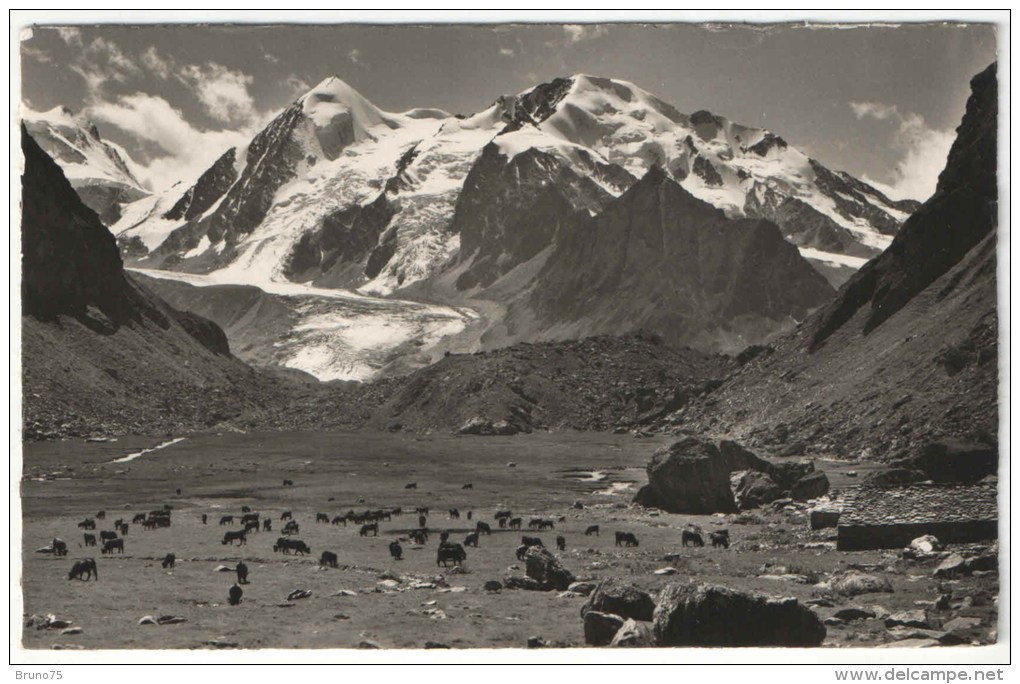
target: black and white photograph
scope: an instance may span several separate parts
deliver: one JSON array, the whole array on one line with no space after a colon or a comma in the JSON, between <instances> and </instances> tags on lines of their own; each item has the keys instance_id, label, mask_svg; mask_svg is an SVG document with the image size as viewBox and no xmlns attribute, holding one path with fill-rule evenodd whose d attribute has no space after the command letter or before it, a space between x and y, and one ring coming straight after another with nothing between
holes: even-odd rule
<instances>
[{"instance_id":1,"label":"black and white photograph","mask_svg":"<svg viewBox=\"0 0 1020 684\"><path fill-rule=\"evenodd\" d=\"M11 318L12 658L113 662L150 650L175 661L278 649L415 652L447 649L516 661L594 651L617 663L670 648L669 659L741 662L750 647L828 662L1008 662L1009 368L1008 177L1008 15L864 21L726 17L552 21L542 18L354 21L335 16L218 21L196 12L169 22L120 20L115 12L31 14L12 20L11 128Z\"/></svg>"}]
</instances>

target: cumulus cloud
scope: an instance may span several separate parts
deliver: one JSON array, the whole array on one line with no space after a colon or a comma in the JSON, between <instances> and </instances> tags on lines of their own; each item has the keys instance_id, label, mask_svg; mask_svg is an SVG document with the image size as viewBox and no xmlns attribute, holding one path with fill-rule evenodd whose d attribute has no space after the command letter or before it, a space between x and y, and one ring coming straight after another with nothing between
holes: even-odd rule
<instances>
[{"instance_id":1,"label":"cumulus cloud","mask_svg":"<svg viewBox=\"0 0 1020 684\"><path fill-rule=\"evenodd\" d=\"M230 147L244 145L254 133L254 128L215 131L198 129L190 124L179 110L162 97L139 93L119 97L115 101L95 103L87 113L95 121L111 125L152 145L157 151L144 163L138 163L138 173L143 183L156 191L168 188L179 180L193 181Z\"/></svg>"},{"instance_id":2,"label":"cumulus cloud","mask_svg":"<svg viewBox=\"0 0 1020 684\"><path fill-rule=\"evenodd\" d=\"M291 74L284 80L290 90L298 94L303 94L311 89L312 86L302 78L294 74Z\"/></svg>"},{"instance_id":3,"label":"cumulus cloud","mask_svg":"<svg viewBox=\"0 0 1020 684\"><path fill-rule=\"evenodd\" d=\"M356 48L350 50L347 54L348 59L354 64L362 67L366 68L368 67L367 63L363 60L361 51Z\"/></svg>"},{"instance_id":4,"label":"cumulus cloud","mask_svg":"<svg viewBox=\"0 0 1020 684\"><path fill-rule=\"evenodd\" d=\"M192 65L185 66L180 72L180 79L195 89L196 96L210 116L223 123L247 123L253 121L258 115L248 87L253 81L252 77L240 71L235 71L215 62L203 67Z\"/></svg>"},{"instance_id":5,"label":"cumulus cloud","mask_svg":"<svg viewBox=\"0 0 1020 684\"><path fill-rule=\"evenodd\" d=\"M508 57L513 57L515 54L514 50L510 48L502 48L498 51L500 55Z\"/></svg>"},{"instance_id":6,"label":"cumulus cloud","mask_svg":"<svg viewBox=\"0 0 1020 684\"><path fill-rule=\"evenodd\" d=\"M567 39L571 44L580 42L584 40L594 39L606 35L607 30L604 26L596 25L578 25L564 25L563 29L566 35Z\"/></svg>"},{"instance_id":7,"label":"cumulus cloud","mask_svg":"<svg viewBox=\"0 0 1020 684\"><path fill-rule=\"evenodd\" d=\"M89 43L83 42L79 29L58 29L61 36L68 45L80 51L77 57L69 64L69 68L76 73L84 80L90 96L97 96L103 89L106 84L112 81L122 83L126 82L129 78L141 75L141 70L134 60L130 58L113 42L101 37L96 38Z\"/></svg>"},{"instance_id":8,"label":"cumulus cloud","mask_svg":"<svg viewBox=\"0 0 1020 684\"><path fill-rule=\"evenodd\" d=\"M173 66L171 60L160 55L155 46L150 46L141 56L141 62L146 69L153 74L165 80L169 78L172 72Z\"/></svg>"},{"instance_id":9,"label":"cumulus cloud","mask_svg":"<svg viewBox=\"0 0 1020 684\"><path fill-rule=\"evenodd\" d=\"M954 131L933 129L926 122L923 117L915 113L902 114L895 105L871 102L849 102L850 106L856 118L891 122L896 127L891 144L902 156L892 170L892 182L886 183L865 177L865 180L895 199L909 198L924 201L934 193L939 175L945 166L949 150L955 139Z\"/></svg>"}]
</instances>

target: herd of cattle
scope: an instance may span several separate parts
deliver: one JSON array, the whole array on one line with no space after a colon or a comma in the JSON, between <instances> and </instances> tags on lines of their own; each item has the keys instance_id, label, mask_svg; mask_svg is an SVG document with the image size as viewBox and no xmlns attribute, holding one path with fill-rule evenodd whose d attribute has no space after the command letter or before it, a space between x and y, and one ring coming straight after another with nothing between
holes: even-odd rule
<instances>
[{"instance_id":1,"label":"herd of cattle","mask_svg":"<svg viewBox=\"0 0 1020 684\"><path fill-rule=\"evenodd\" d=\"M430 529L428 525L429 507L414 508L418 525L388 544L388 550L392 559L401 560L403 556L402 542L425 546L430 536L438 531L439 541L436 558L437 566L462 565L467 559L466 547L478 548L480 535L492 535L492 525L477 519L473 530L460 542L451 541L451 531ZM379 523L404 515L402 507L359 511L349 510L343 514L315 513L315 524L346 525L359 525L359 537L379 536ZM219 526L240 524L240 528L226 531L221 538L222 545L246 546L249 533L272 531L272 520L244 505L239 516L223 515L219 518ZM101 542L100 554L123 554L130 523L118 518L109 530L83 533L84 547L95 547ZM279 518L282 533L272 545L273 552L284 554L310 555L313 551L308 544L293 535L300 534L300 526L290 511L283 511ZM160 509L134 515L130 524L139 524L147 531L171 526L173 506L165 505ZM67 579L98 580L98 569L95 559L88 558L75 561ZM240 603L243 591L239 585L248 583L248 566L240 561L236 566L237 582L228 590L228 601L232 606ZM525 519L513 515L510 509L496 510L493 520L499 529L522 530ZM681 536L682 546L704 547L705 543L699 529L684 529ZM523 535L514 555L522 561L529 547L545 545L538 536ZM639 547L639 540L633 532L615 531L615 545L622 547ZM540 517L530 517L526 528L536 531L555 530L555 520ZM318 561L321 567L339 568L339 556L335 551L323 550ZM729 548L729 534L727 530L711 531L710 540L714 547ZM78 529L96 531L96 520L106 520L106 511L100 511L92 518L87 518L78 523ZM55 555L66 556L68 552L66 541L53 539L50 548ZM160 562L164 569L174 569L176 560L175 553L167 553ZM585 529L585 536L600 536L600 525L591 525ZM566 537L557 534L555 542L559 551L566 550ZM456 507L446 511L449 520L460 519L462 514ZM203 526L209 523L209 515L202 513L199 518ZM466 519L472 520L475 512L467 510Z\"/></svg>"}]
</instances>

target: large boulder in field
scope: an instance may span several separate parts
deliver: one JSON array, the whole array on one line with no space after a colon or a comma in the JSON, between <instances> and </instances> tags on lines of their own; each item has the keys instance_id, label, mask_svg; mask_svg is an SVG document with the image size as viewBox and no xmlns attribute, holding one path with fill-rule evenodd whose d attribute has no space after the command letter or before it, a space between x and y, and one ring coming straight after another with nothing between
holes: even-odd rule
<instances>
[{"instance_id":1,"label":"large boulder in field","mask_svg":"<svg viewBox=\"0 0 1020 684\"><path fill-rule=\"evenodd\" d=\"M624 619L617 615L595 611L590 611L584 615L584 635L585 643L589 645L600 646L608 645L613 639L617 632L624 625Z\"/></svg>"},{"instance_id":2,"label":"large boulder in field","mask_svg":"<svg viewBox=\"0 0 1020 684\"><path fill-rule=\"evenodd\" d=\"M697 437L689 437L655 452L647 466L648 484L640 489L634 500L641 505L660 508L669 512L701 514L736 511L736 505L730 486L730 475L734 470L755 469L766 469L769 464L733 442L723 442L720 447L710 440Z\"/></svg>"},{"instance_id":3,"label":"large boulder in field","mask_svg":"<svg viewBox=\"0 0 1020 684\"><path fill-rule=\"evenodd\" d=\"M913 460L914 464L931 479L940 483L963 482L976 482L989 475L997 475L998 461L998 450L992 446L952 439L930 443L922 448L920 455Z\"/></svg>"},{"instance_id":4,"label":"large boulder in field","mask_svg":"<svg viewBox=\"0 0 1020 684\"><path fill-rule=\"evenodd\" d=\"M922 471L912 468L892 467L878 470L872 473L864 479L864 484L874 486L895 486L911 484L929 479Z\"/></svg>"},{"instance_id":5,"label":"large boulder in field","mask_svg":"<svg viewBox=\"0 0 1020 684\"><path fill-rule=\"evenodd\" d=\"M611 647L650 647L655 645L654 634L651 623L631 619L627 619L616 633L609 645Z\"/></svg>"},{"instance_id":6,"label":"large boulder in field","mask_svg":"<svg viewBox=\"0 0 1020 684\"><path fill-rule=\"evenodd\" d=\"M826 629L820 618L809 608L793 598L774 598L761 594L743 592L716 585L691 582L668 585L663 591L654 614L653 626L656 643L662 646L770 646L801 647L820 646L826 635Z\"/></svg>"},{"instance_id":7,"label":"large boulder in field","mask_svg":"<svg viewBox=\"0 0 1020 684\"><path fill-rule=\"evenodd\" d=\"M816 471L807 475L796 482L790 490L790 497L797 501L806 501L818 498L828 493L829 489L829 480L823 471Z\"/></svg>"},{"instance_id":8,"label":"large boulder in field","mask_svg":"<svg viewBox=\"0 0 1020 684\"><path fill-rule=\"evenodd\" d=\"M632 585L627 584L612 578L608 578L599 583L591 593L581 609L582 618L589 611L596 611L615 614L623 617L643 621L651 621L655 608L655 603L650 594Z\"/></svg>"},{"instance_id":9,"label":"large boulder in field","mask_svg":"<svg viewBox=\"0 0 1020 684\"><path fill-rule=\"evenodd\" d=\"M784 491L788 491L800 480L815 471L815 466L813 461L785 461L787 462L775 463L770 464L768 472L773 481Z\"/></svg>"},{"instance_id":10,"label":"large boulder in field","mask_svg":"<svg viewBox=\"0 0 1020 684\"><path fill-rule=\"evenodd\" d=\"M855 596L867 593L892 593L893 589L889 579L854 571L851 571L830 580L829 589L834 593L845 596Z\"/></svg>"},{"instance_id":11,"label":"large boulder in field","mask_svg":"<svg viewBox=\"0 0 1020 684\"><path fill-rule=\"evenodd\" d=\"M735 472L731 481L734 497L737 507L741 510L753 509L776 500L782 497L783 491L777 483L766 473L752 470Z\"/></svg>"},{"instance_id":12,"label":"large boulder in field","mask_svg":"<svg viewBox=\"0 0 1020 684\"><path fill-rule=\"evenodd\" d=\"M536 581L546 590L554 589L560 591L566 590L577 579L570 571L562 567L559 561L553 554L543 547L530 546L524 557L527 576Z\"/></svg>"}]
</instances>

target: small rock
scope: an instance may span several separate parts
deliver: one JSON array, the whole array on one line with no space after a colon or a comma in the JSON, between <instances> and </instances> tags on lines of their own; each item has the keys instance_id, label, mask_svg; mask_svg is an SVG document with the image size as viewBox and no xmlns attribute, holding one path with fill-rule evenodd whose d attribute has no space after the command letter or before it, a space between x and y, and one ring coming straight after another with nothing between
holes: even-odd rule
<instances>
[{"instance_id":1,"label":"small rock","mask_svg":"<svg viewBox=\"0 0 1020 684\"><path fill-rule=\"evenodd\" d=\"M846 624L845 621L837 617L830 617L823 620L823 624L830 626L841 626Z\"/></svg>"},{"instance_id":2,"label":"small rock","mask_svg":"<svg viewBox=\"0 0 1020 684\"><path fill-rule=\"evenodd\" d=\"M589 581L578 581L570 584L567 589L568 591L589 596L596 587L597 583Z\"/></svg>"},{"instance_id":3,"label":"small rock","mask_svg":"<svg viewBox=\"0 0 1020 684\"><path fill-rule=\"evenodd\" d=\"M172 624L178 624L182 623L187 622L186 618L178 616L166 615L168 616L161 616L156 620L157 624L161 625Z\"/></svg>"},{"instance_id":4,"label":"small rock","mask_svg":"<svg viewBox=\"0 0 1020 684\"><path fill-rule=\"evenodd\" d=\"M655 645L654 640L654 634L650 623L631 619L627 619L617 631L609 645L611 647L650 647Z\"/></svg>"},{"instance_id":5,"label":"small rock","mask_svg":"<svg viewBox=\"0 0 1020 684\"><path fill-rule=\"evenodd\" d=\"M61 633L63 635L73 635L82 634L84 630L80 627L69 627L62 630Z\"/></svg>"},{"instance_id":6,"label":"small rock","mask_svg":"<svg viewBox=\"0 0 1020 684\"><path fill-rule=\"evenodd\" d=\"M527 648L540 648L546 646L545 641L541 638L537 636L530 636L527 640Z\"/></svg>"},{"instance_id":7,"label":"small rock","mask_svg":"<svg viewBox=\"0 0 1020 684\"><path fill-rule=\"evenodd\" d=\"M876 617L876 612L860 607L848 607L839 610L834 613L834 617L838 618L845 621L851 621L863 619L871 619Z\"/></svg>"},{"instance_id":8,"label":"small rock","mask_svg":"<svg viewBox=\"0 0 1020 684\"><path fill-rule=\"evenodd\" d=\"M449 645L441 642L427 641L424 646L425 649L447 649L451 648Z\"/></svg>"},{"instance_id":9,"label":"small rock","mask_svg":"<svg viewBox=\"0 0 1020 684\"><path fill-rule=\"evenodd\" d=\"M925 648L941 646L940 642L934 639L926 638L918 638L916 639L907 639L900 641L894 641L876 646L876 648Z\"/></svg>"},{"instance_id":10,"label":"small rock","mask_svg":"<svg viewBox=\"0 0 1020 684\"><path fill-rule=\"evenodd\" d=\"M298 589L291 592L287 597L287 601L292 601L307 598L311 596L312 592L309 590Z\"/></svg>"},{"instance_id":11,"label":"small rock","mask_svg":"<svg viewBox=\"0 0 1020 684\"><path fill-rule=\"evenodd\" d=\"M891 614L885 620L886 627L902 626L924 628L926 629L930 627L928 619L924 610L908 610Z\"/></svg>"},{"instance_id":12,"label":"small rock","mask_svg":"<svg viewBox=\"0 0 1020 684\"><path fill-rule=\"evenodd\" d=\"M918 556L923 557L932 555L934 553L942 550L943 546L935 536L931 535L926 535L913 539L908 548Z\"/></svg>"},{"instance_id":13,"label":"small rock","mask_svg":"<svg viewBox=\"0 0 1020 684\"><path fill-rule=\"evenodd\" d=\"M157 624L155 619L152 615L147 615L139 619L138 624L141 625L153 625Z\"/></svg>"},{"instance_id":14,"label":"small rock","mask_svg":"<svg viewBox=\"0 0 1020 684\"><path fill-rule=\"evenodd\" d=\"M963 557L955 553L947 557L933 572L934 577L940 579L947 579L962 575L967 573L967 562Z\"/></svg>"},{"instance_id":15,"label":"small rock","mask_svg":"<svg viewBox=\"0 0 1020 684\"><path fill-rule=\"evenodd\" d=\"M579 593L566 590L568 591L563 591L557 594L557 598L577 598L584 597L584 595Z\"/></svg>"},{"instance_id":16,"label":"small rock","mask_svg":"<svg viewBox=\"0 0 1020 684\"><path fill-rule=\"evenodd\" d=\"M654 571L653 574L658 575L673 575L678 573L678 570L674 567L664 567Z\"/></svg>"},{"instance_id":17,"label":"small rock","mask_svg":"<svg viewBox=\"0 0 1020 684\"><path fill-rule=\"evenodd\" d=\"M939 641L943 641L947 635L945 632L935 630L913 627L898 626L890 629L887 632L890 636L898 641L913 639L933 639Z\"/></svg>"},{"instance_id":18,"label":"small rock","mask_svg":"<svg viewBox=\"0 0 1020 684\"><path fill-rule=\"evenodd\" d=\"M957 617L943 624L942 629L948 632L961 631L967 631L979 627L982 623L981 619L973 617Z\"/></svg>"},{"instance_id":19,"label":"small rock","mask_svg":"<svg viewBox=\"0 0 1020 684\"><path fill-rule=\"evenodd\" d=\"M501 591L502 587L502 583L496 580L487 580L482 588L486 591L495 592Z\"/></svg>"},{"instance_id":20,"label":"small rock","mask_svg":"<svg viewBox=\"0 0 1020 684\"><path fill-rule=\"evenodd\" d=\"M359 649L379 649L382 647L377 643L370 640L363 640L358 643L356 647Z\"/></svg>"}]
</instances>

